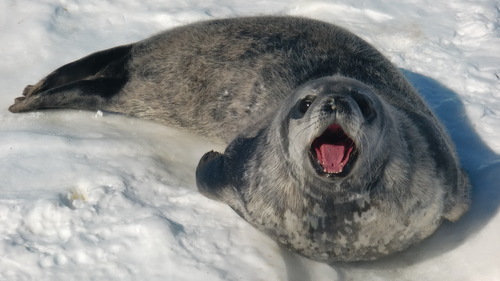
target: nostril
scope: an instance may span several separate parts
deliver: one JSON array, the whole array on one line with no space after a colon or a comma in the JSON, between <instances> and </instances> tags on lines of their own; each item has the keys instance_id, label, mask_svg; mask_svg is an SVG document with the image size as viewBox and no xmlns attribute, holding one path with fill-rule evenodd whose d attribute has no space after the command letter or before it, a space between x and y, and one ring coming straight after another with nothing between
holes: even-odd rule
<instances>
[{"instance_id":1,"label":"nostril","mask_svg":"<svg viewBox=\"0 0 500 281\"><path fill-rule=\"evenodd\" d=\"M332 97L332 98L328 100L327 104L327 108L330 110L335 110L336 108L336 102L335 98Z\"/></svg>"},{"instance_id":2,"label":"nostril","mask_svg":"<svg viewBox=\"0 0 500 281\"><path fill-rule=\"evenodd\" d=\"M357 104L361 112L367 121L371 121L375 116L376 113L373 107L373 105L370 99L364 95L357 92L356 92L351 95Z\"/></svg>"},{"instance_id":3,"label":"nostril","mask_svg":"<svg viewBox=\"0 0 500 281\"><path fill-rule=\"evenodd\" d=\"M330 97L326 102L323 109L324 109L325 112L329 112L331 113L337 110L339 105L346 102L345 101L342 97L338 97L338 96L336 97ZM341 105L340 107L342 107Z\"/></svg>"}]
</instances>

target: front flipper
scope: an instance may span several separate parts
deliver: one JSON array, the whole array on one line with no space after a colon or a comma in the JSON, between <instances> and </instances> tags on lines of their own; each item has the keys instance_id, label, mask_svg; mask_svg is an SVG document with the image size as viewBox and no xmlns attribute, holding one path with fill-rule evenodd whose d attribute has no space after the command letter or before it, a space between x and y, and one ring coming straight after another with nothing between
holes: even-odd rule
<instances>
[{"instance_id":1,"label":"front flipper","mask_svg":"<svg viewBox=\"0 0 500 281\"><path fill-rule=\"evenodd\" d=\"M445 209L444 218L450 221L454 222L458 220L469 208L470 204L470 189L471 189L469 180L466 175L464 171L460 170L459 173L460 173L457 184L457 188L453 190L449 196Z\"/></svg>"},{"instance_id":2,"label":"front flipper","mask_svg":"<svg viewBox=\"0 0 500 281\"><path fill-rule=\"evenodd\" d=\"M218 152L210 151L201 158L196 170L196 179L198 190L205 196L211 199L225 203L229 206L239 215L246 220L249 216L246 210L245 204L242 199L242 189L244 189L242 179L241 180L242 174L238 172L238 165L233 165L236 163L231 163L227 156Z\"/></svg>"},{"instance_id":3,"label":"front flipper","mask_svg":"<svg viewBox=\"0 0 500 281\"><path fill-rule=\"evenodd\" d=\"M225 201L220 198L223 198L227 184L226 175L224 169L224 155L218 152L211 151L204 154L204 156L200 160L196 170L196 179L198 190L205 196L212 199L220 201Z\"/></svg>"}]
</instances>

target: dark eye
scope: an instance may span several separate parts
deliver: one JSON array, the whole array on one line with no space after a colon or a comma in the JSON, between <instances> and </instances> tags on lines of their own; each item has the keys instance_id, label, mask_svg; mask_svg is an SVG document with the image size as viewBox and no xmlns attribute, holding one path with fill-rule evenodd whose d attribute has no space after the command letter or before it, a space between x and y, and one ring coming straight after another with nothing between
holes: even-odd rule
<instances>
[{"instance_id":1,"label":"dark eye","mask_svg":"<svg viewBox=\"0 0 500 281\"><path fill-rule=\"evenodd\" d=\"M315 98L314 96L307 96L299 102L298 109L301 112L299 113L305 114L309 108L311 104L312 104Z\"/></svg>"},{"instance_id":2,"label":"dark eye","mask_svg":"<svg viewBox=\"0 0 500 281\"><path fill-rule=\"evenodd\" d=\"M373 106L372 102L364 95L357 92L352 92L351 95L357 104L361 112L367 121L370 121L375 117L376 113Z\"/></svg>"}]
</instances>

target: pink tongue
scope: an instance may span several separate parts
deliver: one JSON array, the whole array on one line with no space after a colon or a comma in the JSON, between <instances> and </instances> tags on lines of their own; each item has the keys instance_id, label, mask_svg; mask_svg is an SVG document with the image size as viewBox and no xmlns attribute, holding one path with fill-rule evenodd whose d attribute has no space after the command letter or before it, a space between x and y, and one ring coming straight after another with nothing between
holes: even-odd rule
<instances>
[{"instance_id":1,"label":"pink tongue","mask_svg":"<svg viewBox=\"0 0 500 281\"><path fill-rule=\"evenodd\" d=\"M324 172L331 173L340 173L343 169L349 159L349 156L353 149L351 145L347 147L345 144L334 144L324 143L315 147L317 158L324 169Z\"/></svg>"}]
</instances>

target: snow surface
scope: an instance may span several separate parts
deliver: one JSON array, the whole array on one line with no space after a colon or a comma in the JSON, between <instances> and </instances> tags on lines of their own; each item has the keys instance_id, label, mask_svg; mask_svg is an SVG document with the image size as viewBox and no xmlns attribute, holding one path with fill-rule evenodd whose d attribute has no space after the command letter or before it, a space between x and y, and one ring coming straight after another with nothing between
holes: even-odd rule
<instances>
[{"instance_id":1,"label":"snow surface","mask_svg":"<svg viewBox=\"0 0 500 281\"><path fill-rule=\"evenodd\" d=\"M0 235L0 280L438 280L500 280L500 156L500 5L498 0L411 1L387 0L290 1L176 0L2 0L0 4ZM34 83L57 67L97 50L139 40L165 29L199 20L257 14L285 14L306 16L342 25L369 41L390 58L417 87L442 119L456 143L464 167L469 173L474 186L472 208L460 222L444 224L430 239L398 255L375 262L328 265L307 260L280 248L271 240L251 227L226 206L203 197L196 191L193 176L195 166L203 152L223 147L181 131L135 119L92 112L63 111L11 114L6 110L27 84Z\"/></svg>"}]
</instances>

